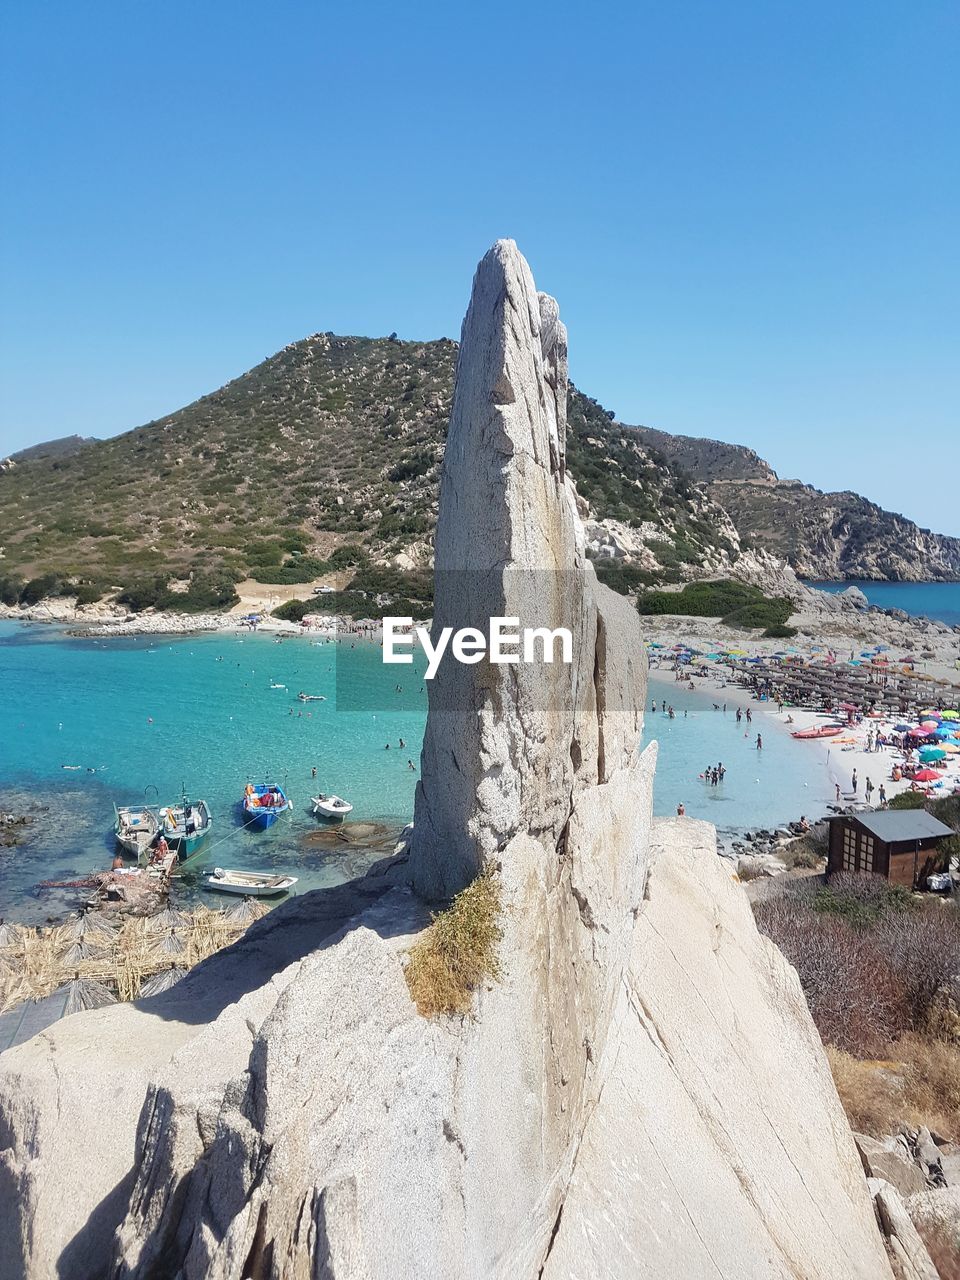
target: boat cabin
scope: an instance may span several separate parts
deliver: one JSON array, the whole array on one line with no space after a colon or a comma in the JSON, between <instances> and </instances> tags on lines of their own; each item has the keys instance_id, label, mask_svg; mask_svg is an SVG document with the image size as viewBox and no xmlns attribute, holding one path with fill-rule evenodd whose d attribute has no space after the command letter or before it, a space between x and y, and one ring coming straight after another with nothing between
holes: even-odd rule
<instances>
[{"instance_id":1,"label":"boat cabin","mask_svg":"<svg viewBox=\"0 0 960 1280\"><path fill-rule=\"evenodd\" d=\"M927 876L943 869L944 855L939 852L940 842L955 832L923 809L891 810L839 816L829 818L828 876L841 872L881 875L891 883L911 889L925 886Z\"/></svg>"}]
</instances>

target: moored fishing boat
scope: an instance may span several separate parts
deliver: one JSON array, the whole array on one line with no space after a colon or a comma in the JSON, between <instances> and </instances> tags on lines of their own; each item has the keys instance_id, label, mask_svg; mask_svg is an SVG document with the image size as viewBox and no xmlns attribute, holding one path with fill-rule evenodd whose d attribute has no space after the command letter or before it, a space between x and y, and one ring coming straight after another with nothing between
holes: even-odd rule
<instances>
[{"instance_id":1,"label":"moored fishing boat","mask_svg":"<svg viewBox=\"0 0 960 1280\"><path fill-rule=\"evenodd\" d=\"M281 814L289 810L291 805L282 788L276 784L266 783L254 784L250 783L246 786L242 802L242 806L245 818L249 824L258 829L265 829L273 825Z\"/></svg>"},{"instance_id":2,"label":"moored fishing boat","mask_svg":"<svg viewBox=\"0 0 960 1280\"><path fill-rule=\"evenodd\" d=\"M226 869L217 867L204 881L205 887L217 891L256 897L276 896L290 890L297 882L297 877L287 875Z\"/></svg>"},{"instance_id":3,"label":"moored fishing boat","mask_svg":"<svg viewBox=\"0 0 960 1280\"><path fill-rule=\"evenodd\" d=\"M115 834L117 842L123 850L132 856L137 857L151 845L158 835L160 823L157 808L147 806L123 806L119 807L115 805Z\"/></svg>"},{"instance_id":4,"label":"moored fishing boat","mask_svg":"<svg viewBox=\"0 0 960 1280\"><path fill-rule=\"evenodd\" d=\"M208 806L204 800L192 802L185 795L179 804L163 807L159 810L160 832L176 852L181 866L199 853L212 825L212 817Z\"/></svg>"},{"instance_id":5,"label":"moored fishing boat","mask_svg":"<svg viewBox=\"0 0 960 1280\"><path fill-rule=\"evenodd\" d=\"M321 794L312 798L314 816L320 816L326 818L342 818L352 812L354 805L335 794Z\"/></svg>"}]
</instances>

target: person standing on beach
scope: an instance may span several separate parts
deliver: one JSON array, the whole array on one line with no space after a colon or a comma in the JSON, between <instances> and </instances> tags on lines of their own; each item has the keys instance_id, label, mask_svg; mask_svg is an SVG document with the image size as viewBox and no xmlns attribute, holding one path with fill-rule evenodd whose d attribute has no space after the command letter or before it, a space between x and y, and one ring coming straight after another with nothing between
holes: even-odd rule
<instances>
[{"instance_id":1,"label":"person standing on beach","mask_svg":"<svg viewBox=\"0 0 960 1280\"><path fill-rule=\"evenodd\" d=\"M881 782L878 792L879 802L881 807L885 807L887 798L884 784Z\"/></svg>"},{"instance_id":2,"label":"person standing on beach","mask_svg":"<svg viewBox=\"0 0 960 1280\"><path fill-rule=\"evenodd\" d=\"M854 769L852 774L851 787L852 794L856 796L858 788L858 779L857 770Z\"/></svg>"},{"instance_id":3,"label":"person standing on beach","mask_svg":"<svg viewBox=\"0 0 960 1280\"><path fill-rule=\"evenodd\" d=\"M865 793L867 802L870 802L872 793L874 789L874 785L868 776L865 781Z\"/></svg>"},{"instance_id":4,"label":"person standing on beach","mask_svg":"<svg viewBox=\"0 0 960 1280\"><path fill-rule=\"evenodd\" d=\"M685 807L682 801L677 805L676 813L679 818L685 816Z\"/></svg>"},{"instance_id":5,"label":"person standing on beach","mask_svg":"<svg viewBox=\"0 0 960 1280\"><path fill-rule=\"evenodd\" d=\"M835 799L838 804L841 799L841 788L839 782L835 782Z\"/></svg>"}]
</instances>

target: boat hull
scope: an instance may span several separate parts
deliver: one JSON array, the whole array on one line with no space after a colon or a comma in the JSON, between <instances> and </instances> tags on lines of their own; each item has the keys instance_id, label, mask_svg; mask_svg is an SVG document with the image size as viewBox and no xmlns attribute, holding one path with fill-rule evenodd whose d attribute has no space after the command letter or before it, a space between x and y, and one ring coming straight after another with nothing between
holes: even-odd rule
<instances>
[{"instance_id":1,"label":"boat hull","mask_svg":"<svg viewBox=\"0 0 960 1280\"><path fill-rule=\"evenodd\" d=\"M315 797L312 801L314 815L328 820L340 820L353 812L353 805L338 798L331 798L326 800Z\"/></svg>"},{"instance_id":2,"label":"boat hull","mask_svg":"<svg viewBox=\"0 0 960 1280\"><path fill-rule=\"evenodd\" d=\"M290 810L291 804L281 787L269 784L249 784L242 799L242 808L245 824L256 830L264 830L274 825L282 814ZM263 803L263 799L279 801L275 803Z\"/></svg>"},{"instance_id":3,"label":"boat hull","mask_svg":"<svg viewBox=\"0 0 960 1280\"><path fill-rule=\"evenodd\" d=\"M156 810L146 806L137 808L128 806L115 809L116 817L114 832L117 843L127 854L137 857L149 847L155 839L159 830L159 818Z\"/></svg>"},{"instance_id":4,"label":"boat hull","mask_svg":"<svg viewBox=\"0 0 960 1280\"><path fill-rule=\"evenodd\" d=\"M272 897L287 893L297 882L297 877L282 875L274 876L266 875L258 876L252 873L224 871L219 874L215 873L205 877L204 886L210 890L250 897Z\"/></svg>"},{"instance_id":5,"label":"boat hull","mask_svg":"<svg viewBox=\"0 0 960 1280\"><path fill-rule=\"evenodd\" d=\"M286 810L251 810L244 805L244 811L249 825L256 830L264 830L273 826L277 821L281 813Z\"/></svg>"}]
</instances>

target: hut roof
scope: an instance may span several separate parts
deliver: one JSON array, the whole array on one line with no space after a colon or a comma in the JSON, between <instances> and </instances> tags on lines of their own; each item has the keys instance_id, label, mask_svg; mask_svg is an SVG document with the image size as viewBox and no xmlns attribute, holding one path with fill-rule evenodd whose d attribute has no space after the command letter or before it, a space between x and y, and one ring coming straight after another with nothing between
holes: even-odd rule
<instances>
[{"instance_id":1,"label":"hut roof","mask_svg":"<svg viewBox=\"0 0 960 1280\"><path fill-rule=\"evenodd\" d=\"M890 810L852 814L852 820L865 828L878 839L886 843L893 843L954 835L953 830L924 810ZM832 822L844 820L844 815L828 819Z\"/></svg>"}]
</instances>

